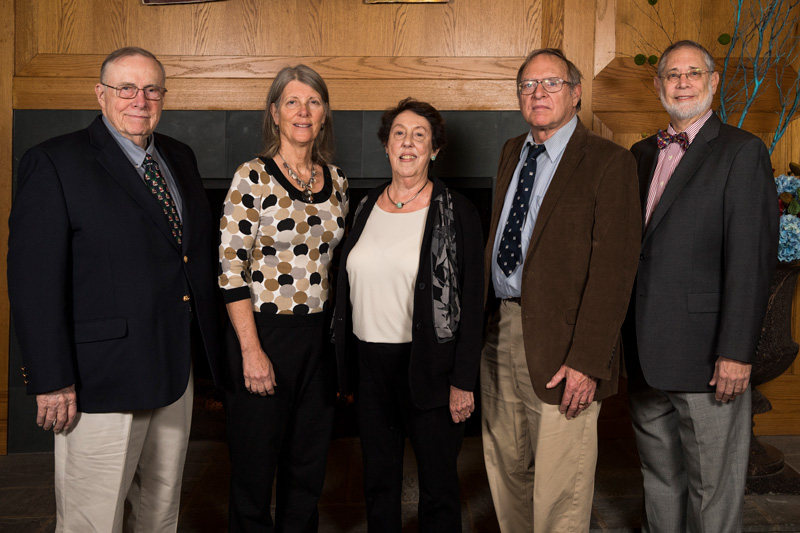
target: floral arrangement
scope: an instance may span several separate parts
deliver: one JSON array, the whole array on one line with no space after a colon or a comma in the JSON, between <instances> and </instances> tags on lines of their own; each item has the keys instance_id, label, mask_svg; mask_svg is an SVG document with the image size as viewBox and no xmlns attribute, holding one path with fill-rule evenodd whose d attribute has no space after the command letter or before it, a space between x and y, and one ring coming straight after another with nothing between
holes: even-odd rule
<instances>
[{"instance_id":1,"label":"floral arrangement","mask_svg":"<svg viewBox=\"0 0 800 533\"><path fill-rule=\"evenodd\" d=\"M776 187L779 198L780 217L779 230L779 244L778 259L782 262L792 262L800 260L800 216L800 202L798 202L798 189L800 189L800 178L793 175L782 175L775 178Z\"/></svg>"}]
</instances>

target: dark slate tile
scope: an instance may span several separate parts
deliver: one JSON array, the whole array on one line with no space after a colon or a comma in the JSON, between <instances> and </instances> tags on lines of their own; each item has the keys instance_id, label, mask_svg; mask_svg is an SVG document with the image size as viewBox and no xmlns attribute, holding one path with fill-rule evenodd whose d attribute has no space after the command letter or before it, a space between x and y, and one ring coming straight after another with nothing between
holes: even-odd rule
<instances>
[{"instance_id":1,"label":"dark slate tile","mask_svg":"<svg viewBox=\"0 0 800 533\"><path fill-rule=\"evenodd\" d=\"M12 453L0 459L0 487L7 488L15 488L22 490L32 487L54 487L54 462L53 453ZM6 514L0 502L0 515Z\"/></svg>"},{"instance_id":2,"label":"dark slate tile","mask_svg":"<svg viewBox=\"0 0 800 533\"><path fill-rule=\"evenodd\" d=\"M3 502L2 507L3 516L10 518L15 517L50 517L55 515L55 498L54 491L52 486L44 487L29 487L22 490L16 487L6 488L0 488L0 501Z\"/></svg>"},{"instance_id":3,"label":"dark slate tile","mask_svg":"<svg viewBox=\"0 0 800 533\"><path fill-rule=\"evenodd\" d=\"M226 118L225 171L224 176L230 180L239 165L256 157L257 153L263 149L262 130L263 111L227 111Z\"/></svg>"},{"instance_id":4,"label":"dark slate tile","mask_svg":"<svg viewBox=\"0 0 800 533\"><path fill-rule=\"evenodd\" d=\"M366 511L363 505L341 504L336 504L328 505L322 504L319 506L320 518L319 533L367 533Z\"/></svg>"},{"instance_id":5,"label":"dark slate tile","mask_svg":"<svg viewBox=\"0 0 800 533\"><path fill-rule=\"evenodd\" d=\"M53 434L38 427L35 422L37 409L35 396L27 395L23 388L9 388L8 450L9 454L31 452L51 452L53 448Z\"/></svg>"},{"instance_id":6,"label":"dark slate tile","mask_svg":"<svg viewBox=\"0 0 800 533\"><path fill-rule=\"evenodd\" d=\"M55 530L55 517L15 518L8 518L0 517L0 531L5 531L17 533L34 533L51 532Z\"/></svg>"},{"instance_id":7,"label":"dark slate tile","mask_svg":"<svg viewBox=\"0 0 800 533\"><path fill-rule=\"evenodd\" d=\"M203 178L222 178L226 176L225 157L225 111L194 111L174 110L164 111L156 130L160 133L171 136L189 145L193 150L196 156L200 173Z\"/></svg>"},{"instance_id":8,"label":"dark slate tile","mask_svg":"<svg viewBox=\"0 0 800 533\"><path fill-rule=\"evenodd\" d=\"M520 113L515 111L494 112L490 111L447 111L442 113L446 122L448 143L436 162L434 170L435 175L442 177L490 177L496 174L498 161L501 149L507 139L526 132L529 128L522 118Z\"/></svg>"},{"instance_id":9,"label":"dark slate tile","mask_svg":"<svg viewBox=\"0 0 800 533\"><path fill-rule=\"evenodd\" d=\"M642 498L642 483L641 472L639 468L615 468L613 469L598 469L596 473L595 482L595 498L605 498L628 497Z\"/></svg>"},{"instance_id":10,"label":"dark slate tile","mask_svg":"<svg viewBox=\"0 0 800 533\"><path fill-rule=\"evenodd\" d=\"M464 531L469 531L477 533L499 533L500 530L492 499L487 485L485 491L476 491L480 494L474 494L465 500L462 496L462 502L466 502L466 511L462 510L462 517L468 519L469 527L464 527Z\"/></svg>"},{"instance_id":11,"label":"dark slate tile","mask_svg":"<svg viewBox=\"0 0 800 533\"><path fill-rule=\"evenodd\" d=\"M360 443L355 439L338 439L331 442L328 454L326 476L320 503L330 505L355 503L351 498L350 489L351 472L355 469L360 469L361 465ZM362 496L359 503L364 504Z\"/></svg>"},{"instance_id":12,"label":"dark slate tile","mask_svg":"<svg viewBox=\"0 0 800 533\"><path fill-rule=\"evenodd\" d=\"M16 176L19 161L24 153L30 148L48 139L85 128L100 114L99 110L14 110L13 117L13 175Z\"/></svg>"},{"instance_id":13,"label":"dark slate tile","mask_svg":"<svg viewBox=\"0 0 800 533\"><path fill-rule=\"evenodd\" d=\"M758 438L761 442L773 445L774 446L783 452L787 457L794 455L800 456L800 436L759 436Z\"/></svg>"},{"instance_id":14,"label":"dark slate tile","mask_svg":"<svg viewBox=\"0 0 800 533\"><path fill-rule=\"evenodd\" d=\"M361 163L362 161L363 111L333 111L335 154L333 163L340 167L350 179L361 177L362 173Z\"/></svg>"},{"instance_id":15,"label":"dark slate tile","mask_svg":"<svg viewBox=\"0 0 800 533\"><path fill-rule=\"evenodd\" d=\"M628 497L602 498L595 497L593 502L592 527L602 526L604 528L637 527L641 527L642 498Z\"/></svg>"},{"instance_id":16,"label":"dark slate tile","mask_svg":"<svg viewBox=\"0 0 800 533\"><path fill-rule=\"evenodd\" d=\"M380 124L381 111L364 111L363 116L362 141L362 171L361 176L365 178L391 178L391 170L388 162L386 159L386 153L377 136L377 132Z\"/></svg>"},{"instance_id":17,"label":"dark slate tile","mask_svg":"<svg viewBox=\"0 0 800 533\"><path fill-rule=\"evenodd\" d=\"M750 509L755 508L759 509L769 521L760 521L760 523L769 524L780 524L786 526L792 526L796 529L773 529L773 531L800 531L800 496L796 495L774 494L767 495L749 495L746 497L745 518L745 523L750 522Z\"/></svg>"}]
</instances>

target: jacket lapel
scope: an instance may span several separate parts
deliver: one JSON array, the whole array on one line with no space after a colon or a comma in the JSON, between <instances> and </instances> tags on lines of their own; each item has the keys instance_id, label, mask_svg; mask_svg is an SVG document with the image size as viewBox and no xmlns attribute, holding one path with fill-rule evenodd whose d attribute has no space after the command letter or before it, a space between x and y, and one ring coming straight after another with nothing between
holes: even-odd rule
<instances>
[{"instance_id":1,"label":"jacket lapel","mask_svg":"<svg viewBox=\"0 0 800 533\"><path fill-rule=\"evenodd\" d=\"M716 115L712 115L698 133L692 142L669 180L661 198L652 215L643 237L643 244L650 237L682 190L696 173L712 150L709 142L718 136L720 122Z\"/></svg>"},{"instance_id":2,"label":"jacket lapel","mask_svg":"<svg viewBox=\"0 0 800 533\"><path fill-rule=\"evenodd\" d=\"M99 117L89 126L90 141L99 151L97 158L98 163L104 168L109 175L147 214L177 249L178 245L169 228L163 210L147 187Z\"/></svg>"},{"instance_id":3,"label":"jacket lapel","mask_svg":"<svg viewBox=\"0 0 800 533\"><path fill-rule=\"evenodd\" d=\"M579 120L575 130L567 145L549 186L546 192L539 211L526 255L525 266L533 262L528 260L534 253L549 218L575 174L575 170L585 155L584 147L588 133L586 129Z\"/></svg>"}]
</instances>

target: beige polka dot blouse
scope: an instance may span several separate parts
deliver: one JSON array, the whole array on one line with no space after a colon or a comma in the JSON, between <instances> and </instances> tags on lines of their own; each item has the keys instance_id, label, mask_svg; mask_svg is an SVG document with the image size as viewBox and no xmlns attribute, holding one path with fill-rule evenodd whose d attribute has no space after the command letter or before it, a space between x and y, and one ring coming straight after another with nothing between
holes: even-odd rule
<instances>
[{"instance_id":1,"label":"beige polka dot blouse","mask_svg":"<svg viewBox=\"0 0 800 533\"><path fill-rule=\"evenodd\" d=\"M324 187L309 203L303 201L302 193L290 184L273 160L258 158L243 164L237 169L224 203L220 226L220 268L219 283L227 303L250 298L255 312L300 315L321 312L328 297L328 271L333 251L343 237L348 204L347 180L342 171L333 165L324 167Z\"/></svg>"}]
</instances>

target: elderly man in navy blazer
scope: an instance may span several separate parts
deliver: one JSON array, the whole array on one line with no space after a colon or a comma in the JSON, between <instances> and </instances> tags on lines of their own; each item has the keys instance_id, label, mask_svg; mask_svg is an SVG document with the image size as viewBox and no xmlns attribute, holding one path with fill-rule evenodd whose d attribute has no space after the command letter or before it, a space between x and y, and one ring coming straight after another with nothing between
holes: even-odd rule
<instances>
[{"instance_id":1,"label":"elderly man in navy blazer","mask_svg":"<svg viewBox=\"0 0 800 533\"><path fill-rule=\"evenodd\" d=\"M769 287L776 262L778 237L776 194L767 147L755 136L720 122L710 107L720 79L711 56L700 44L682 40L667 48L660 59L655 87L670 118L669 128L632 146L637 160L644 226L637 279L624 331L626 364L628 368L631 413L642 465L645 501L643 531L728 533L740 530L750 435L751 406L749 379L768 298Z\"/></svg>"},{"instance_id":2,"label":"elderly man in navy blazer","mask_svg":"<svg viewBox=\"0 0 800 533\"><path fill-rule=\"evenodd\" d=\"M28 393L37 395L37 425L55 433L55 479L58 531L176 531L181 481L192 411L192 354L206 352L213 374L218 375L216 296L216 229L191 148L173 139L153 133L161 114L166 89L163 65L149 52L138 48L122 48L106 57L95 90L102 113L87 129L49 140L29 150L20 161L17 188L9 223L8 283L11 307L22 354Z\"/></svg>"}]
</instances>

